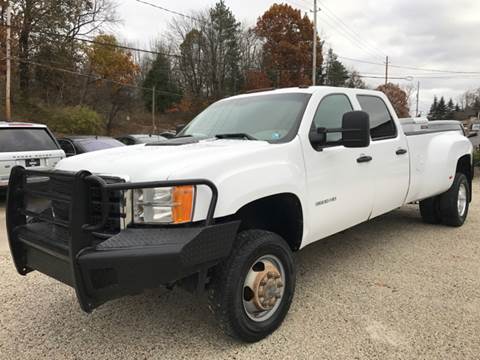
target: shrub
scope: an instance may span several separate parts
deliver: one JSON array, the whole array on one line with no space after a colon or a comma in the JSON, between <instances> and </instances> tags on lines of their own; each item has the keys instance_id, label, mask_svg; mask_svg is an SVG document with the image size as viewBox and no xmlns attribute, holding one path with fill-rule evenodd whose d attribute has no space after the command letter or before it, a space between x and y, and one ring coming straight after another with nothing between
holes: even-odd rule
<instances>
[{"instance_id":1,"label":"shrub","mask_svg":"<svg viewBox=\"0 0 480 360\"><path fill-rule=\"evenodd\" d=\"M97 135L104 132L105 121L100 114L85 106L76 106L74 107L70 107L54 108L46 110L44 115L44 119L47 124L54 132L62 134L89 135Z\"/></svg>"},{"instance_id":2,"label":"shrub","mask_svg":"<svg viewBox=\"0 0 480 360\"><path fill-rule=\"evenodd\" d=\"M479 167L480 167L480 149L477 149L474 153L474 164Z\"/></svg>"}]
</instances>

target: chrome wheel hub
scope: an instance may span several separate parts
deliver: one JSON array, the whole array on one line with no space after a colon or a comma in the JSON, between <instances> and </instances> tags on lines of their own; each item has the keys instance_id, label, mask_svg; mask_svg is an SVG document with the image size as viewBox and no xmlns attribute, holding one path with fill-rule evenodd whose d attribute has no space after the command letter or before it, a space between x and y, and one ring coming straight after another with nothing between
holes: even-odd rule
<instances>
[{"instance_id":1,"label":"chrome wheel hub","mask_svg":"<svg viewBox=\"0 0 480 360\"><path fill-rule=\"evenodd\" d=\"M465 184L461 184L459 188L459 190L457 202L457 207L459 216L462 217L464 216L466 211L468 200L467 188L466 188Z\"/></svg>"},{"instance_id":2,"label":"chrome wheel hub","mask_svg":"<svg viewBox=\"0 0 480 360\"><path fill-rule=\"evenodd\" d=\"M244 282L243 291L243 303L245 312L249 318L257 322L264 321L270 318L278 308L281 302L284 293L285 273L283 266L278 258L272 255L268 255L260 258L255 262L248 272Z\"/></svg>"}]
</instances>

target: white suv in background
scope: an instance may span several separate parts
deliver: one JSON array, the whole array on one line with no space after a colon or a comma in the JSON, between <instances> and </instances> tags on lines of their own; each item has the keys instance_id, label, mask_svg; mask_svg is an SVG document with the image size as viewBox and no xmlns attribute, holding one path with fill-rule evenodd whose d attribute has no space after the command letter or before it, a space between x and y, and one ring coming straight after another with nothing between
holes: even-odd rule
<instances>
[{"instance_id":1,"label":"white suv in background","mask_svg":"<svg viewBox=\"0 0 480 360\"><path fill-rule=\"evenodd\" d=\"M5 190L8 186L9 178L11 170L14 166L18 165L33 169L52 169L61 159L65 158L65 154L58 144L50 130L44 125L24 123L0 122L0 190Z\"/></svg>"}]
</instances>

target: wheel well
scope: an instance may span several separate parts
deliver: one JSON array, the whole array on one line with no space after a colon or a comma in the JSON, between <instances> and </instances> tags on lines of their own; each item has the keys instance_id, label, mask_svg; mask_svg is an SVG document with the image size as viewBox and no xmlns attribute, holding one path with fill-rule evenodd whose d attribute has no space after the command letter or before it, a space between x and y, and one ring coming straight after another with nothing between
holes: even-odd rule
<instances>
[{"instance_id":1,"label":"wheel well","mask_svg":"<svg viewBox=\"0 0 480 360\"><path fill-rule=\"evenodd\" d=\"M470 199L469 199L471 202L472 192L473 169L472 166L472 159L470 155L465 155L458 160L457 165L456 172L459 173L466 175L469 182L470 188Z\"/></svg>"},{"instance_id":2,"label":"wheel well","mask_svg":"<svg viewBox=\"0 0 480 360\"><path fill-rule=\"evenodd\" d=\"M472 169L471 157L470 155L466 155L458 159L456 172L459 172L465 174L470 181L473 178Z\"/></svg>"},{"instance_id":3,"label":"wheel well","mask_svg":"<svg viewBox=\"0 0 480 360\"><path fill-rule=\"evenodd\" d=\"M293 252L300 248L303 235L303 213L300 201L296 195L289 193L283 193L259 199L244 206L235 214L234 218L241 221L240 231L252 229L259 229L273 232L279 235L285 239L289 245Z\"/></svg>"}]
</instances>

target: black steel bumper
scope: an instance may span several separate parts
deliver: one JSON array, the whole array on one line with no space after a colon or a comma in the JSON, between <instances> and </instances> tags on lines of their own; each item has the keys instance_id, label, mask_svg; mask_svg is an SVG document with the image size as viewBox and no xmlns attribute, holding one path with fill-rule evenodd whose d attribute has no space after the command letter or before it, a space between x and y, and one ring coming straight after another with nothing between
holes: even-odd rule
<instances>
[{"instance_id":1,"label":"black steel bumper","mask_svg":"<svg viewBox=\"0 0 480 360\"><path fill-rule=\"evenodd\" d=\"M58 172L34 172L19 167L13 169L7 200L7 227L11 252L18 272L23 275L36 270L52 277L74 288L82 310L89 312L107 301L126 295L138 293L145 289L173 283L194 274L204 272L229 255L239 224L238 222L214 224L213 216L216 200L216 187L203 179L177 183L209 186L212 191L212 200L207 221L190 226L155 228L128 228L110 233L112 220L123 216L115 199L128 189L146 187L176 186L171 182L163 182L143 184L130 184L110 179L110 183L86 172L74 174ZM40 198L55 210L50 212L43 205L40 211L31 210L32 197L37 205ZM69 214L64 216L58 214L62 208ZM96 213L92 215L92 204L96 205ZM29 181L32 177L42 181Z\"/></svg>"}]
</instances>

